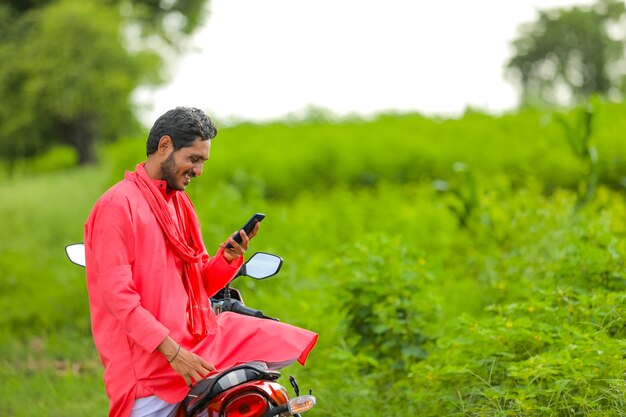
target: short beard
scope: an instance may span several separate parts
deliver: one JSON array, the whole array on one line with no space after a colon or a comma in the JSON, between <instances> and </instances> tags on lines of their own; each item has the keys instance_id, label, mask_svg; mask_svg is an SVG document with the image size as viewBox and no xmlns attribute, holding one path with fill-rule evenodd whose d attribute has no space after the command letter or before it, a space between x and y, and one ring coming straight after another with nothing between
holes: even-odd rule
<instances>
[{"instance_id":1,"label":"short beard","mask_svg":"<svg viewBox=\"0 0 626 417\"><path fill-rule=\"evenodd\" d=\"M174 161L174 151L161 163L161 171L162 179L167 182L167 187L172 190L176 190L181 191L185 188L181 188L176 185L176 165Z\"/></svg>"}]
</instances>

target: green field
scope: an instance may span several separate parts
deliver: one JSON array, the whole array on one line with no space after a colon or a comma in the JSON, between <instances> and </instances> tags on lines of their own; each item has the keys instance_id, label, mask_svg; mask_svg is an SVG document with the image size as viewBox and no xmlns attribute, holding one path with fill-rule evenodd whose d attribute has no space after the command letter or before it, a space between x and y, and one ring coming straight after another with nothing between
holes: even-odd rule
<instances>
[{"instance_id":1,"label":"green field","mask_svg":"<svg viewBox=\"0 0 626 417\"><path fill-rule=\"evenodd\" d=\"M205 242L210 252L255 211L268 214L250 250L274 252L286 259L282 273L268 281L242 280L234 285L243 291L246 303L280 319L319 332L320 338L305 367L291 366L283 374L297 376L302 388L313 388L319 404L307 416L526 416L617 416L626 414L626 321L624 260L626 256L626 104L595 104L590 142L584 142L578 109L562 114L527 111L495 117L471 111L455 120L409 114L385 114L372 119L320 119L239 125L220 129L203 174L188 188L201 220ZM64 245L82 240L83 224L96 198L144 157L145 138L126 139L102 149L99 167L73 168L73 155L66 148L20 165L0 182L0 353L0 416L106 416L108 407L101 379L102 369L91 340L84 271L66 261Z\"/></svg>"}]
</instances>

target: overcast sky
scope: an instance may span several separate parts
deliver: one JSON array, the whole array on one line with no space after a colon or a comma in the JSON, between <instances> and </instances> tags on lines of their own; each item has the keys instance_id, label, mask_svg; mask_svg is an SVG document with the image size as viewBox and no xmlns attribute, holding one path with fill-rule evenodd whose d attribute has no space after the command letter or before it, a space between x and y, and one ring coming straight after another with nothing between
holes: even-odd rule
<instances>
[{"instance_id":1,"label":"overcast sky","mask_svg":"<svg viewBox=\"0 0 626 417\"><path fill-rule=\"evenodd\" d=\"M538 9L592 4L586 0L314 0L210 0L211 14L193 39L194 49L170 66L173 81L157 90L140 92L136 98L145 109L141 118L149 125L162 113L178 105L198 106L220 120L237 119L260 121L280 118L289 113L300 113L308 106L324 107L341 116L352 113L370 115L389 110L418 111L426 114L457 115L470 105L495 113L514 108L519 97L512 84L504 79L504 65L512 53L510 43L516 35L519 24L536 20Z\"/></svg>"}]
</instances>

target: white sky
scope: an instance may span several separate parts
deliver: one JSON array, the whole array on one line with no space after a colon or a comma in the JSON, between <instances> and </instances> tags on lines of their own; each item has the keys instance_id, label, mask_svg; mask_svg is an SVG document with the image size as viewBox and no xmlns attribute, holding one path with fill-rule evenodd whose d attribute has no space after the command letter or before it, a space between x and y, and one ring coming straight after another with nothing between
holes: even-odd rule
<instances>
[{"instance_id":1,"label":"white sky","mask_svg":"<svg viewBox=\"0 0 626 417\"><path fill-rule=\"evenodd\" d=\"M388 110L417 111L427 114L458 115L469 105L495 113L516 107L518 97L513 85L504 79L504 65L512 53L510 43L516 36L519 23L535 21L538 9L591 4L589 0L271 0L210 0L211 13L204 27L199 30L193 41L196 48L171 65L172 82L156 90L137 93L137 101L146 108L141 118L149 125L161 114L178 105L200 107L219 120L238 119L264 121L303 111L309 105L325 108L340 116L353 113L366 116Z\"/></svg>"}]
</instances>

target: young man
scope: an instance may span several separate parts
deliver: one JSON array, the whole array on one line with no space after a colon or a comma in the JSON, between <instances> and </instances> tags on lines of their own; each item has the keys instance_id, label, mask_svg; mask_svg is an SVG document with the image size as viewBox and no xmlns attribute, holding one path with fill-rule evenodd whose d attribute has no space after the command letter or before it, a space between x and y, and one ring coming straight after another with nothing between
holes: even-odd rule
<instances>
[{"instance_id":1,"label":"young man","mask_svg":"<svg viewBox=\"0 0 626 417\"><path fill-rule=\"evenodd\" d=\"M228 313L214 316L208 299L227 284L242 264L249 242L258 232L259 223L248 236L241 230L241 245L230 238L220 246L215 256L209 257L202 240L198 219L191 202L184 191L193 178L202 174L203 164L208 160L212 139L218 133L210 119L199 109L178 107L159 117L152 128L147 141L147 160L110 189L97 201L85 225L86 273L94 341L105 369L104 380L112 417L166 416L183 400L191 384L215 370L221 370L239 362L260 360L272 365L299 361L302 365L317 340L317 334L290 325Z\"/></svg>"}]
</instances>

